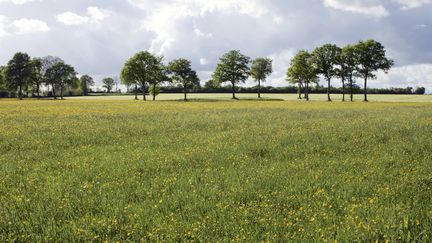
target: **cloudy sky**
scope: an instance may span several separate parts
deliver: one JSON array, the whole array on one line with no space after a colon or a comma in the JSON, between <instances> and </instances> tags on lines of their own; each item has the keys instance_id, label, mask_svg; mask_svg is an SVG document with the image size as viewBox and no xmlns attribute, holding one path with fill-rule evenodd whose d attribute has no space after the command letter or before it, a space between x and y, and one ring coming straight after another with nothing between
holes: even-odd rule
<instances>
[{"instance_id":1,"label":"cloudy sky","mask_svg":"<svg viewBox=\"0 0 432 243\"><path fill-rule=\"evenodd\" d=\"M335 43L341 46L361 40L373 38L383 43L387 48L389 57L395 59L396 65L388 75L380 74L378 79L370 85L376 87L388 87L425 86L432 92L432 0L72 0L0 0L0 65L5 64L17 51L24 51L33 56L55 55L74 65L80 74L89 74L99 79L105 76L118 76L121 68L126 59L139 50L149 50L155 53L164 55L167 61L180 57L191 59L202 80L208 79L214 69L219 57L228 50L237 49L252 57L267 56L273 58L275 71L267 84L276 86L286 85L285 74L291 57L300 49L311 50L315 47L330 42Z\"/></svg>"}]
</instances>

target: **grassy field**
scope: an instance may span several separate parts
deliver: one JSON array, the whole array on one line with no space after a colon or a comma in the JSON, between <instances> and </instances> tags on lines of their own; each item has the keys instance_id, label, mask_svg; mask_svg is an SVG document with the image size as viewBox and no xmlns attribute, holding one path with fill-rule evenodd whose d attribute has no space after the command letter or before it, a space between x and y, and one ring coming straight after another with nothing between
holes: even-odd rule
<instances>
[{"instance_id":1,"label":"grassy field","mask_svg":"<svg viewBox=\"0 0 432 243\"><path fill-rule=\"evenodd\" d=\"M432 102L432 95L369 95L370 101L375 102ZM188 97L193 100L222 101L230 101L232 97L232 94L189 94ZM133 100L135 96L124 95L119 96L98 96L76 97L69 98L67 99L80 100ZM298 95L294 94L263 94L263 99L281 100L290 101L298 101ZM157 97L157 100L164 101L168 101L183 100L183 94L162 94ZM311 101L327 101L327 94L311 94ZM236 94L240 99L244 99L248 100L257 98L257 94ZM341 101L343 95L333 94L331 98L335 101ZM355 95L355 101L362 101L364 97L363 95ZM141 94L138 99L142 99ZM350 97L346 96L347 101Z\"/></svg>"},{"instance_id":2,"label":"grassy field","mask_svg":"<svg viewBox=\"0 0 432 243\"><path fill-rule=\"evenodd\" d=\"M401 102L341 103L281 101L263 102L250 101L230 102L143 102L115 100L77 100L59 101L0 101L0 242L9 241L169 241L305 241L432 241L432 105L427 102Z\"/></svg>"}]
</instances>

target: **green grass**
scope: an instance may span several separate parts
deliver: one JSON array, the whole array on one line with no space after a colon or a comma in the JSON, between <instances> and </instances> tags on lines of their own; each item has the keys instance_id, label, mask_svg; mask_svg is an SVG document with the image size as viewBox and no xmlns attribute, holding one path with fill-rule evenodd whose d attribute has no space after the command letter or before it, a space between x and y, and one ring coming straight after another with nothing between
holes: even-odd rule
<instances>
[{"instance_id":1,"label":"green grass","mask_svg":"<svg viewBox=\"0 0 432 243\"><path fill-rule=\"evenodd\" d=\"M432 102L432 95L369 95L370 102ZM232 99L232 94L188 94L188 97L193 100L227 101ZM121 95L119 96L98 96L76 97L68 98L66 99L81 100L133 100L135 96L125 95ZM298 95L294 94L263 94L262 97L265 100L275 100L298 101ZM183 100L183 94L162 94L157 97L157 100L167 101ZM311 101L327 101L327 94L311 94ZM237 94L238 97L243 100L257 99L257 94ZM341 101L343 95L333 94L331 98L335 101ZM355 101L362 101L364 97L363 95L354 95ZM139 95L139 99L142 99L142 95ZM347 94L346 98L348 101L349 97Z\"/></svg>"},{"instance_id":2,"label":"green grass","mask_svg":"<svg viewBox=\"0 0 432 243\"><path fill-rule=\"evenodd\" d=\"M18 101L2 100L0 106L0 241L157 241L315 241L417 241L430 242L432 238L432 107L430 103L371 102L340 103L283 101L261 102L250 101L192 102L150 102L110 100Z\"/></svg>"}]
</instances>

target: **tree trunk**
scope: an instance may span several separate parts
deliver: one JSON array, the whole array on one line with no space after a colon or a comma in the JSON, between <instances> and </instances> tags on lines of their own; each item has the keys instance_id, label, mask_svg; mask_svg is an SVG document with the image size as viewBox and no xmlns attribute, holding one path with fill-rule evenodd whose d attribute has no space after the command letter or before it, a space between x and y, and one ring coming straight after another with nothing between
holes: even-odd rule
<instances>
[{"instance_id":1,"label":"tree trunk","mask_svg":"<svg viewBox=\"0 0 432 243\"><path fill-rule=\"evenodd\" d=\"M63 85L61 85L60 88L60 92L61 100L63 100L64 99L63 94Z\"/></svg>"},{"instance_id":2,"label":"tree trunk","mask_svg":"<svg viewBox=\"0 0 432 243\"><path fill-rule=\"evenodd\" d=\"M328 98L328 102L329 102L333 101L331 99L330 93L331 85L331 79L329 79L331 78L327 79L328 83L327 94Z\"/></svg>"},{"instance_id":3,"label":"tree trunk","mask_svg":"<svg viewBox=\"0 0 432 243\"><path fill-rule=\"evenodd\" d=\"M53 96L55 100L57 99L55 91L55 86L56 85L52 84L52 90Z\"/></svg>"},{"instance_id":4,"label":"tree trunk","mask_svg":"<svg viewBox=\"0 0 432 243\"><path fill-rule=\"evenodd\" d=\"M21 83L19 86L19 99L22 100L23 100L23 89L22 91L23 88Z\"/></svg>"},{"instance_id":5,"label":"tree trunk","mask_svg":"<svg viewBox=\"0 0 432 243\"><path fill-rule=\"evenodd\" d=\"M365 77L364 86L364 102L368 102L368 98L367 87L367 77Z\"/></svg>"},{"instance_id":6,"label":"tree trunk","mask_svg":"<svg viewBox=\"0 0 432 243\"><path fill-rule=\"evenodd\" d=\"M235 82L232 82L232 99L237 99L235 95Z\"/></svg>"},{"instance_id":7,"label":"tree trunk","mask_svg":"<svg viewBox=\"0 0 432 243\"><path fill-rule=\"evenodd\" d=\"M342 101L345 102L345 80L346 79L342 78L342 88L343 96Z\"/></svg>"},{"instance_id":8,"label":"tree trunk","mask_svg":"<svg viewBox=\"0 0 432 243\"><path fill-rule=\"evenodd\" d=\"M354 94L353 89L353 81L351 76L350 79L350 99L352 103L353 101L353 92Z\"/></svg>"},{"instance_id":9,"label":"tree trunk","mask_svg":"<svg viewBox=\"0 0 432 243\"><path fill-rule=\"evenodd\" d=\"M146 86L144 82L142 89L143 87L143 101L146 101L147 100L146 93Z\"/></svg>"},{"instance_id":10,"label":"tree trunk","mask_svg":"<svg viewBox=\"0 0 432 243\"><path fill-rule=\"evenodd\" d=\"M298 99L302 100L300 99L302 99L301 94L302 93L301 90L302 92L301 88L302 86L300 82L298 84Z\"/></svg>"},{"instance_id":11,"label":"tree trunk","mask_svg":"<svg viewBox=\"0 0 432 243\"><path fill-rule=\"evenodd\" d=\"M40 84L37 84L37 99L38 99L42 98L40 96Z\"/></svg>"},{"instance_id":12,"label":"tree trunk","mask_svg":"<svg viewBox=\"0 0 432 243\"><path fill-rule=\"evenodd\" d=\"M309 84L307 81L306 86L306 91L305 89L306 97L306 101L307 101L311 100L309 98Z\"/></svg>"},{"instance_id":13,"label":"tree trunk","mask_svg":"<svg viewBox=\"0 0 432 243\"><path fill-rule=\"evenodd\" d=\"M138 86L136 82L135 85L135 100L138 100Z\"/></svg>"},{"instance_id":14,"label":"tree trunk","mask_svg":"<svg viewBox=\"0 0 432 243\"><path fill-rule=\"evenodd\" d=\"M153 101L156 101L156 83L154 83L153 86Z\"/></svg>"},{"instance_id":15,"label":"tree trunk","mask_svg":"<svg viewBox=\"0 0 432 243\"><path fill-rule=\"evenodd\" d=\"M261 96L261 81L262 80L258 79L258 97L260 100Z\"/></svg>"},{"instance_id":16,"label":"tree trunk","mask_svg":"<svg viewBox=\"0 0 432 243\"><path fill-rule=\"evenodd\" d=\"M187 101L187 90L188 89L184 88L184 101Z\"/></svg>"}]
</instances>

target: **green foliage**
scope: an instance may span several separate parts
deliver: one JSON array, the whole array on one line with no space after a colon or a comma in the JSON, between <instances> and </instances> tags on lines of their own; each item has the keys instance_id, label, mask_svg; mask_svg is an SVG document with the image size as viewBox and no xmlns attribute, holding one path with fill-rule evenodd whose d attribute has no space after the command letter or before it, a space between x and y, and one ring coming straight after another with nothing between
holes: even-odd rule
<instances>
[{"instance_id":1,"label":"green foliage","mask_svg":"<svg viewBox=\"0 0 432 243\"><path fill-rule=\"evenodd\" d=\"M250 72L253 79L257 81L264 82L268 76L272 74L273 70L272 64L272 60L269 58L256 58L252 63L251 69Z\"/></svg>"},{"instance_id":2,"label":"green foliage","mask_svg":"<svg viewBox=\"0 0 432 243\"><path fill-rule=\"evenodd\" d=\"M304 50L300 50L296 55L291 61L290 66L287 72L287 80L292 84L298 84L299 88L299 98L301 98L301 93L300 95L302 85L305 85L306 99L309 100L309 94L308 96L309 87L310 83L318 83L318 78L313 65L313 58L311 54Z\"/></svg>"},{"instance_id":3,"label":"green foliage","mask_svg":"<svg viewBox=\"0 0 432 243\"><path fill-rule=\"evenodd\" d=\"M206 80L204 87L204 88L209 89L218 89L222 87L220 82L216 81L212 79L207 81Z\"/></svg>"},{"instance_id":4,"label":"green foliage","mask_svg":"<svg viewBox=\"0 0 432 243\"><path fill-rule=\"evenodd\" d=\"M104 78L102 81L103 87L104 88L107 90L107 93L111 93L112 90L115 86L115 80L113 78L109 77L108 78Z\"/></svg>"},{"instance_id":5,"label":"green foliage","mask_svg":"<svg viewBox=\"0 0 432 243\"><path fill-rule=\"evenodd\" d=\"M153 85L151 86L150 86L149 90L149 94L154 97L158 96L160 93L160 86L158 85Z\"/></svg>"},{"instance_id":6,"label":"green foliage","mask_svg":"<svg viewBox=\"0 0 432 243\"><path fill-rule=\"evenodd\" d=\"M175 82L179 84L183 87L185 96L184 99L187 100L187 98L186 93L187 93L189 89L200 86L200 80L196 72L197 71L192 70L191 65L191 61L190 61L186 59L176 59L168 64L168 70L170 74L171 72L171 79Z\"/></svg>"},{"instance_id":7,"label":"green foliage","mask_svg":"<svg viewBox=\"0 0 432 243\"><path fill-rule=\"evenodd\" d=\"M336 77L337 77L342 80L344 90L345 88L345 83L347 80L351 91L351 101L353 101L353 90L355 82L354 77L356 74L356 72L358 64L358 54L355 46L353 45L348 45L341 49L340 55L338 59L338 66L336 69ZM343 101L345 101L345 94L343 97Z\"/></svg>"},{"instance_id":8,"label":"green foliage","mask_svg":"<svg viewBox=\"0 0 432 243\"><path fill-rule=\"evenodd\" d=\"M328 101L331 101L330 95L331 81L333 77L337 76L337 72L336 65L338 65L340 56L341 50L340 48L333 44L326 44L321 47L316 48L312 53L312 60L316 73L323 75L328 83Z\"/></svg>"},{"instance_id":9,"label":"green foliage","mask_svg":"<svg viewBox=\"0 0 432 243\"><path fill-rule=\"evenodd\" d=\"M426 92L426 88L422 87L417 87L415 91L415 94L424 95Z\"/></svg>"},{"instance_id":10,"label":"green foliage","mask_svg":"<svg viewBox=\"0 0 432 243\"><path fill-rule=\"evenodd\" d=\"M381 70L387 73L394 64L394 61L386 57L386 52L384 46L380 43L371 39L366 41L360 41L355 47L357 55L357 59L358 63L357 70L358 76L364 79L364 101L368 101L367 96L367 81L370 79L375 79L377 71Z\"/></svg>"},{"instance_id":11,"label":"green foliage","mask_svg":"<svg viewBox=\"0 0 432 243\"><path fill-rule=\"evenodd\" d=\"M261 98L261 82L265 82L267 77L273 72L272 61L270 58L257 58L252 62L251 71L251 75L254 80L258 82L258 98Z\"/></svg>"},{"instance_id":12,"label":"green foliage","mask_svg":"<svg viewBox=\"0 0 432 243\"><path fill-rule=\"evenodd\" d=\"M56 88L60 88L60 94L62 100L63 98L63 92L65 87L78 87L78 83L79 81L77 77L76 76L77 74L72 66L69 65L62 62L57 62L59 63L56 63L46 71L45 76L44 78L47 84L52 86L53 88L54 98L56 98L55 92Z\"/></svg>"},{"instance_id":13,"label":"green foliage","mask_svg":"<svg viewBox=\"0 0 432 243\"><path fill-rule=\"evenodd\" d=\"M248 78L250 74L250 67L249 69L250 58L242 54L237 50L233 50L221 56L220 61L212 77L214 80L220 83L228 82L232 85L233 99L235 99L235 85L240 83L244 83Z\"/></svg>"},{"instance_id":14,"label":"green foliage","mask_svg":"<svg viewBox=\"0 0 432 243\"><path fill-rule=\"evenodd\" d=\"M366 242L432 242L432 202L431 127L432 107L429 103L353 103L247 102L196 102L186 103L171 102L151 103L141 107L130 101L69 101L65 103L42 101L1 101L0 110L0 216L0 242L191 242L349 242L353 241Z\"/></svg>"},{"instance_id":15,"label":"green foliage","mask_svg":"<svg viewBox=\"0 0 432 243\"><path fill-rule=\"evenodd\" d=\"M30 83L32 72L32 64L31 59L29 55L25 53L17 52L14 56L8 63L4 72L6 81L6 85L9 90L15 91L18 89L19 98L22 99L23 97L23 91L24 87Z\"/></svg>"},{"instance_id":16,"label":"green foliage","mask_svg":"<svg viewBox=\"0 0 432 243\"><path fill-rule=\"evenodd\" d=\"M137 92L137 86L141 85L143 91L143 99L146 100L145 90L148 85L154 84L158 84L166 80L166 71L162 63L164 57L159 57L154 55L147 51L142 51L137 53L126 62L121 72L121 76L122 83L129 86L134 85L135 87L135 91ZM137 98L137 93L136 94L136 100Z\"/></svg>"},{"instance_id":17,"label":"green foliage","mask_svg":"<svg viewBox=\"0 0 432 243\"><path fill-rule=\"evenodd\" d=\"M7 81L5 81L4 72L5 68L4 66L0 66L0 91L2 91L6 90L5 86L5 82Z\"/></svg>"},{"instance_id":18,"label":"green foliage","mask_svg":"<svg viewBox=\"0 0 432 243\"><path fill-rule=\"evenodd\" d=\"M87 96L90 90L91 86L94 86L95 84L95 83L92 77L88 75L84 75L80 77L79 81L82 92L84 96Z\"/></svg>"}]
</instances>

